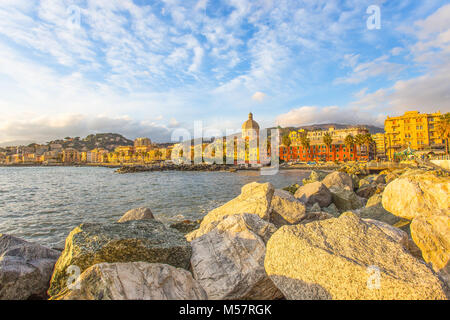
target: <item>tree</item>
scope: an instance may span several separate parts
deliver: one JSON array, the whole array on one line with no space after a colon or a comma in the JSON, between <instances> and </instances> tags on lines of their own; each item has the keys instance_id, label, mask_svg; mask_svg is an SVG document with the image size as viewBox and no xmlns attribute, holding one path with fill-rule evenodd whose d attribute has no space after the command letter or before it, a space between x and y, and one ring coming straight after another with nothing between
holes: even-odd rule
<instances>
[{"instance_id":1,"label":"tree","mask_svg":"<svg viewBox=\"0 0 450 320\"><path fill-rule=\"evenodd\" d=\"M354 139L354 141L357 147L358 154L360 154L360 149L361 145L365 143L365 140L364 135L360 134L357 134Z\"/></svg>"},{"instance_id":2,"label":"tree","mask_svg":"<svg viewBox=\"0 0 450 320\"><path fill-rule=\"evenodd\" d=\"M303 148L304 151L305 149L307 153L307 157L309 155L310 143L310 139L308 138L306 133L300 136L300 142Z\"/></svg>"},{"instance_id":3,"label":"tree","mask_svg":"<svg viewBox=\"0 0 450 320\"><path fill-rule=\"evenodd\" d=\"M446 154L448 155L449 151L448 148L448 144L450 136L450 113L448 112L445 114L440 116L439 120L436 125L437 132L439 136L443 141L445 145Z\"/></svg>"},{"instance_id":4,"label":"tree","mask_svg":"<svg viewBox=\"0 0 450 320\"><path fill-rule=\"evenodd\" d=\"M347 148L351 148L355 143L355 141L354 137L350 134L349 135L348 134L344 140L344 143Z\"/></svg>"},{"instance_id":5,"label":"tree","mask_svg":"<svg viewBox=\"0 0 450 320\"><path fill-rule=\"evenodd\" d=\"M369 133L367 133L363 135L363 141L367 148L367 151L369 154L370 146L376 143L375 142L373 139L371 134Z\"/></svg>"},{"instance_id":6,"label":"tree","mask_svg":"<svg viewBox=\"0 0 450 320\"><path fill-rule=\"evenodd\" d=\"M288 134L286 134L282 136L282 144L286 145L288 148L291 144L291 140Z\"/></svg>"},{"instance_id":7,"label":"tree","mask_svg":"<svg viewBox=\"0 0 450 320\"><path fill-rule=\"evenodd\" d=\"M330 152L331 146L333 139L330 133L328 132L324 134L322 140L323 138L323 143L326 145L327 149L327 159L328 159Z\"/></svg>"}]
</instances>

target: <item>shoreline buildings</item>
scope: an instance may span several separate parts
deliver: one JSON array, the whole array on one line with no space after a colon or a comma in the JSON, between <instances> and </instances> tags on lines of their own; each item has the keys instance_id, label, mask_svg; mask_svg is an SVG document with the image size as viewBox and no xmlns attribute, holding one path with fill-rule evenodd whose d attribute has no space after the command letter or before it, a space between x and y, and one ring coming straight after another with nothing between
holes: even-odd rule
<instances>
[{"instance_id":1,"label":"shoreline buildings","mask_svg":"<svg viewBox=\"0 0 450 320\"><path fill-rule=\"evenodd\" d=\"M337 129L333 127L308 131L303 129L293 130L280 140L279 158L284 161L322 161L343 162L347 161L394 160L404 159L412 155L440 157L446 154L448 141L439 130L443 116L439 112L428 114L415 111L408 111L403 116L387 117L385 121L384 133L370 134L368 128L355 126L351 128ZM159 147L148 138L141 137L131 141L117 134L96 134L97 140L91 141L94 135L90 135L83 140L86 144L80 144L80 138L67 138L49 143L47 145L31 144L27 146L12 146L0 149L0 164L136 164L144 164L160 161L170 160L172 151L176 145L164 144ZM253 118L253 114L249 113L248 118L242 125L242 133L233 136L227 152L227 138L213 140L222 146L211 146L205 141L197 152L199 159L195 159L199 163L223 159L223 163L232 158L234 164L255 164L268 163L271 156L271 143L270 138L263 147L268 151L260 150L260 126ZM195 147L192 144L186 152L194 162Z\"/></svg>"},{"instance_id":2,"label":"shoreline buildings","mask_svg":"<svg viewBox=\"0 0 450 320\"><path fill-rule=\"evenodd\" d=\"M440 111L429 114L416 111L407 111L404 115L396 117L388 117L385 121L385 135L386 155L389 160L393 160L395 158L395 154L400 152L405 149L409 148L424 153L445 153L445 141L439 135L437 131L437 124L440 120L441 115Z\"/></svg>"},{"instance_id":3,"label":"shoreline buildings","mask_svg":"<svg viewBox=\"0 0 450 320\"><path fill-rule=\"evenodd\" d=\"M375 149L373 143L361 140L350 143L345 139L350 135L354 138L361 137L366 137L370 135L368 129L363 127L358 127L342 129L337 129L331 127L327 130L317 130L307 131L303 129L289 132L290 145L282 144L280 147L280 159L287 161L301 161L305 162L314 161L367 161L374 159ZM327 146L325 137L329 137L330 141Z\"/></svg>"}]
</instances>

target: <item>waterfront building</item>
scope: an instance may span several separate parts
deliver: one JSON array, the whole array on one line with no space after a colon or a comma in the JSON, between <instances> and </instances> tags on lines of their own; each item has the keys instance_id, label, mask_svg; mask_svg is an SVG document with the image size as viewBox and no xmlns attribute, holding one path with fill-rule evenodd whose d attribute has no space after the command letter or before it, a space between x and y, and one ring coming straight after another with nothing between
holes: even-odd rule
<instances>
[{"instance_id":1,"label":"waterfront building","mask_svg":"<svg viewBox=\"0 0 450 320\"><path fill-rule=\"evenodd\" d=\"M330 134L333 140L333 143L342 141L343 142L348 135L352 135L354 137L357 135L364 135L369 133L368 129L364 127L357 127L338 129L331 127L327 130L320 129L307 131L303 129L300 129L296 131L292 131L288 134L291 141L291 145L296 146L301 146L301 136L306 134L311 144L319 144L323 143L323 138L326 133Z\"/></svg>"},{"instance_id":2,"label":"waterfront building","mask_svg":"<svg viewBox=\"0 0 450 320\"><path fill-rule=\"evenodd\" d=\"M312 161L364 161L373 160L375 153L375 146L369 143L365 143L358 145L355 144L350 146L346 145L345 138L349 135L356 137L357 135L364 136L369 135L369 130L364 127L357 127L341 129L336 129L331 127L327 130L317 130L307 131L303 129L289 132L289 136L291 143L289 146L282 144L279 149L280 155L280 159L286 161L301 161L305 162ZM324 137L327 133L331 136L332 142L330 146L325 145L324 141ZM309 146L302 145L301 138L305 133L309 141Z\"/></svg>"},{"instance_id":3,"label":"waterfront building","mask_svg":"<svg viewBox=\"0 0 450 320\"><path fill-rule=\"evenodd\" d=\"M134 147L151 147L152 144L150 139L145 137L139 137L141 138L136 138L134 141Z\"/></svg>"},{"instance_id":4,"label":"waterfront building","mask_svg":"<svg viewBox=\"0 0 450 320\"><path fill-rule=\"evenodd\" d=\"M375 158L381 160L385 160L387 159L386 154L386 143L385 134L383 133L375 133L377 134L373 134L372 137L375 143Z\"/></svg>"},{"instance_id":5,"label":"waterfront building","mask_svg":"<svg viewBox=\"0 0 450 320\"><path fill-rule=\"evenodd\" d=\"M80 154L76 149L72 148L67 148L62 150L62 162L65 163L79 163L81 159Z\"/></svg>"},{"instance_id":6,"label":"waterfront building","mask_svg":"<svg viewBox=\"0 0 450 320\"><path fill-rule=\"evenodd\" d=\"M134 147L132 146L119 146L114 149L114 151L117 155L119 162L132 162L132 160L134 152Z\"/></svg>"},{"instance_id":7,"label":"waterfront building","mask_svg":"<svg viewBox=\"0 0 450 320\"><path fill-rule=\"evenodd\" d=\"M388 117L385 121L386 149L387 156L389 160L393 160L396 152L399 152L409 147L410 149L423 151L428 150L437 153L445 153L445 146L444 142L437 132L437 124L441 115L439 111L438 112L429 114L416 111L407 111L404 115L396 117Z\"/></svg>"},{"instance_id":8,"label":"waterfront building","mask_svg":"<svg viewBox=\"0 0 450 320\"><path fill-rule=\"evenodd\" d=\"M43 157L43 162L48 164L51 163L55 163L60 162L60 161L62 157L61 152L58 150L54 150L50 151L44 152Z\"/></svg>"}]
</instances>

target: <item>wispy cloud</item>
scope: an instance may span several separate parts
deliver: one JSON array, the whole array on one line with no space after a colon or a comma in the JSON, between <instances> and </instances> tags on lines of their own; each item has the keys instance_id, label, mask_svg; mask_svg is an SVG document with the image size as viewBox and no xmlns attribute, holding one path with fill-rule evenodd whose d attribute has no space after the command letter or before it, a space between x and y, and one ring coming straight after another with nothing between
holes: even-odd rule
<instances>
[{"instance_id":1,"label":"wispy cloud","mask_svg":"<svg viewBox=\"0 0 450 320\"><path fill-rule=\"evenodd\" d=\"M26 130L14 132L12 124L26 128L26 121L30 123L29 137L40 137L36 119L55 119L67 113L81 117L75 129L67 122L67 131L79 133L84 130L97 130L88 118L126 119L141 129L148 122L158 137L164 137L165 131L180 125L191 126L194 120L201 120L221 128L226 124L238 128L251 109L261 124L273 125L275 118L285 123L295 121L353 121L341 114L355 113L356 121L379 123L379 116L412 108L428 111L449 109L449 26L450 6L438 0L421 4L402 2L375 1L382 9L382 29L375 31L366 30L366 9L374 1L321 0L315 1L185 0L144 1L122 0L45 0L39 1L17 0L3 0L0 9L0 124L3 129L0 140L26 137ZM60 133L54 128L48 128L42 122L42 137ZM299 112L306 112L303 120Z\"/></svg>"}]
</instances>

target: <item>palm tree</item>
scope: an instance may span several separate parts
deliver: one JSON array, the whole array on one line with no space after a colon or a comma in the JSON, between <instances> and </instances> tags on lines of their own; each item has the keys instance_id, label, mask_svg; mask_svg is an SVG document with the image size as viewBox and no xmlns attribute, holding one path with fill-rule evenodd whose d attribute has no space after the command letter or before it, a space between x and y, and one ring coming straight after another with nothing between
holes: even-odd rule
<instances>
[{"instance_id":1,"label":"palm tree","mask_svg":"<svg viewBox=\"0 0 450 320\"><path fill-rule=\"evenodd\" d=\"M375 142L372 137L370 133L364 133L366 134L362 134L360 140L361 145L363 145L365 146L365 150L369 156L370 146L374 144Z\"/></svg>"},{"instance_id":2,"label":"palm tree","mask_svg":"<svg viewBox=\"0 0 450 320\"><path fill-rule=\"evenodd\" d=\"M328 160L330 152L331 146L333 139L330 133L328 132L324 134L322 139L327 148L327 160Z\"/></svg>"},{"instance_id":3,"label":"palm tree","mask_svg":"<svg viewBox=\"0 0 450 320\"><path fill-rule=\"evenodd\" d=\"M439 120L436 125L437 127L437 132L440 137L445 145L446 154L448 155L449 152L448 147L448 143L450 136L450 113L448 112L445 114L440 116Z\"/></svg>"},{"instance_id":4,"label":"palm tree","mask_svg":"<svg viewBox=\"0 0 450 320\"><path fill-rule=\"evenodd\" d=\"M365 141L364 135L361 134L357 134L354 139L355 141L355 143L357 147L357 154L360 155L361 147L365 142Z\"/></svg>"},{"instance_id":5,"label":"palm tree","mask_svg":"<svg viewBox=\"0 0 450 320\"><path fill-rule=\"evenodd\" d=\"M282 143L288 147L291 145L291 140L288 134L286 134L282 136Z\"/></svg>"},{"instance_id":6,"label":"palm tree","mask_svg":"<svg viewBox=\"0 0 450 320\"><path fill-rule=\"evenodd\" d=\"M303 150L306 150L307 154L307 158L309 154L310 143L310 140L305 133L300 136L300 142L303 148Z\"/></svg>"},{"instance_id":7,"label":"palm tree","mask_svg":"<svg viewBox=\"0 0 450 320\"><path fill-rule=\"evenodd\" d=\"M348 134L344 140L344 143L347 148L351 148L355 143L355 141L354 137L350 134L349 135Z\"/></svg>"}]
</instances>

